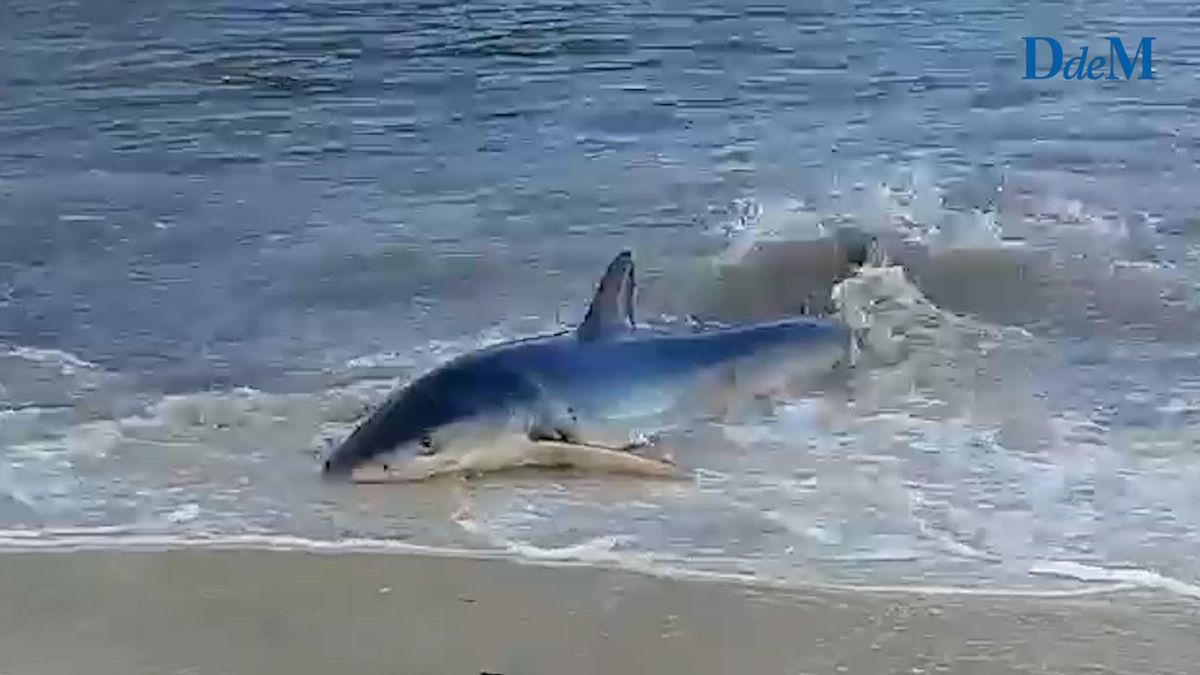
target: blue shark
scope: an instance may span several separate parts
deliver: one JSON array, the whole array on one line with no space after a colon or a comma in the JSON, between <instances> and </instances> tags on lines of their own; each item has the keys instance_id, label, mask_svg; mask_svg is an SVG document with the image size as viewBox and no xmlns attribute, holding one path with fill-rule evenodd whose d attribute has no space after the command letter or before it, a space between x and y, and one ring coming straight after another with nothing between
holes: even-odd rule
<instances>
[{"instance_id":1,"label":"blue shark","mask_svg":"<svg viewBox=\"0 0 1200 675\"><path fill-rule=\"evenodd\" d=\"M832 369L847 357L852 336L846 324L831 318L799 317L760 323L666 329L636 324L634 316L635 275L632 252L625 250L612 260L601 279L582 323L572 330L500 343L452 359L393 392L325 459L324 475L362 482L418 481L442 474L480 473L518 467L560 467L651 476L676 475L674 460L642 454L647 444L637 425L675 411L715 414L735 395L772 393L797 374Z\"/></svg>"}]
</instances>

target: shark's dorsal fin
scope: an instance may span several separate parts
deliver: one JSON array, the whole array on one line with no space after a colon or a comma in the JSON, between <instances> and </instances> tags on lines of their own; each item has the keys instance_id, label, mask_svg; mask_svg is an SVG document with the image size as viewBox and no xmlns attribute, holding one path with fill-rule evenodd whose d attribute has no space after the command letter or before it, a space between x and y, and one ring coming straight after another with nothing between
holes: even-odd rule
<instances>
[{"instance_id":1,"label":"shark's dorsal fin","mask_svg":"<svg viewBox=\"0 0 1200 675\"><path fill-rule=\"evenodd\" d=\"M625 333L634 328L634 300L635 282L633 256L630 251L626 250L618 254L609 265L600 281L589 309L582 323L576 331L580 340L594 340Z\"/></svg>"}]
</instances>

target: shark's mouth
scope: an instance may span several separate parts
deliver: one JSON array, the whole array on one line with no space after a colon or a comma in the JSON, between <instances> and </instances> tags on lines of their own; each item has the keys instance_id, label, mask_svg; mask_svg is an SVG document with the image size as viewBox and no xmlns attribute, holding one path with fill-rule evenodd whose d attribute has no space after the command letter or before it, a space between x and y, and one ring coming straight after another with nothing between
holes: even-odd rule
<instances>
[{"instance_id":1,"label":"shark's mouth","mask_svg":"<svg viewBox=\"0 0 1200 675\"><path fill-rule=\"evenodd\" d=\"M387 461L372 461L357 465L350 471L350 479L352 483L367 484L416 482L442 475L454 473L461 470L459 458L433 455L431 456L419 456Z\"/></svg>"}]
</instances>

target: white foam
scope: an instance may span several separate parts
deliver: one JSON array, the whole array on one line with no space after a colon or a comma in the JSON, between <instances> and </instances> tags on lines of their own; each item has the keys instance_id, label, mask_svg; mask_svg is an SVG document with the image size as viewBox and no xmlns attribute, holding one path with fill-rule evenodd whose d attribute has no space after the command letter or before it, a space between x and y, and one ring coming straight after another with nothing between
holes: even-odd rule
<instances>
[{"instance_id":1,"label":"white foam","mask_svg":"<svg viewBox=\"0 0 1200 675\"><path fill-rule=\"evenodd\" d=\"M809 589L925 595L970 595L974 596L1068 598L1116 592L1137 587L1136 583L1118 582L1083 589L1045 590L918 585L867 585L808 583L757 577L752 575L702 570L683 566L697 561L633 553L605 553L620 543L620 538L600 538L580 546L541 550L535 557L521 557L513 548L473 549L431 546L386 539L351 538L332 540L315 539L296 536L255 534L190 537L159 533L128 533L123 527L67 530L0 530L0 551L63 553L91 551L162 552L175 550L252 551L293 551L324 554L366 553L415 555L476 560L506 560L529 565L551 567L587 567L622 570L659 578L728 584L764 590L800 590Z\"/></svg>"},{"instance_id":2,"label":"white foam","mask_svg":"<svg viewBox=\"0 0 1200 675\"><path fill-rule=\"evenodd\" d=\"M165 516L166 520L172 523L186 523L194 521L200 516L201 510L199 505L193 502L182 505L169 513Z\"/></svg>"},{"instance_id":3,"label":"white foam","mask_svg":"<svg viewBox=\"0 0 1200 675\"><path fill-rule=\"evenodd\" d=\"M13 357L33 362L54 365L64 374L73 374L76 369L99 370L99 366L67 352L55 349L36 348L25 346L7 347L0 353L0 357Z\"/></svg>"},{"instance_id":4,"label":"white foam","mask_svg":"<svg viewBox=\"0 0 1200 675\"><path fill-rule=\"evenodd\" d=\"M575 561L588 562L588 561L603 562L614 560L614 553L620 545L634 542L634 538L627 535L600 536L570 546L558 547L540 547L519 542L505 541L505 547L522 559Z\"/></svg>"},{"instance_id":5,"label":"white foam","mask_svg":"<svg viewBox=\"0 0 1200 675\"><path fill-rule=\"evenodd\" d=\"M1036 575L1066 578L1089 583L1099 582L1122 583L1140 587L1162 590L1178 595L1200 599L1200 586L1162 575L1149 570L1134 568L1104 568L1071 561L1058 561L1048 560L1038 562L1031 566L1030 573Z\"/></svg>"},{"instance_id":6,"label":"white foam","mask_svg":"<svg viewBox=\"0 0 1200 675\"><path fill-rule=\"evenodd\" d=\"M402 353L391 351L383 352L356 357L349 360L344 364L346 368L352 369L399 368L413 368L415 361L410 353Z\"/></svg>"}]
</instances>

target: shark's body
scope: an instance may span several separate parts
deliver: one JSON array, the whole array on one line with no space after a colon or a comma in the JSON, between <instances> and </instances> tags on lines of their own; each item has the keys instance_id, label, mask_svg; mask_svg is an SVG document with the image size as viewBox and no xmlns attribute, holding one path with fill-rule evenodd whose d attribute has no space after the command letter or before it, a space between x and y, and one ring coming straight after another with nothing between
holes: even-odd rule
<instances>
[{"instance_id":1,"label":"shark's body","mask_svg":"<svg viewBox=\"0 0 1200 675\"><path fill-rule=\"evenodd\" d=\"M524 465L569 466L659 475L671 473L671 464L632 453L631 423L706 399L723 388L752 394L772 389L796 373L830 368L845 355L850 335L848 327L830 319L801 318L729 327L667 331L634 326L632 305L634 285L632 256L624 251L609 266L583 323L573 331L503 343L458 357L398 390L366 419L325 462L326 474L352 473L360 481L413 480L453 471L485 471Z\"/></svg>"}]
</instances>

